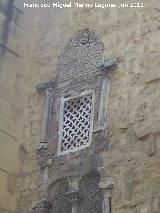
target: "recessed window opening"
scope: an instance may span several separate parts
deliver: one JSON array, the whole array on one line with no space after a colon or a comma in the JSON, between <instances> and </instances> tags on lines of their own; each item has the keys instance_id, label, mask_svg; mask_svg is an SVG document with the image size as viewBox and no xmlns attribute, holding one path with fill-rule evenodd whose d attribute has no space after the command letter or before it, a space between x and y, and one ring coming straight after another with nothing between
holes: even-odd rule
<instances>
[{"instance_id":1,"label":"recessed window opening","mask_svg":"<svg viewBox=\"0 0 160 213\"><path fill-rule=\"evenodd\" d=\"M59 139L59 153L64 154L64 153L73 152L86 147L90 145L91 139L91 134L93 127L93 112L94 92L89 91L91 92L86 93L82 93L79 97L71 97L65 98L62 100L61 107L61 113Z\"/></svg>"}]
</instances>

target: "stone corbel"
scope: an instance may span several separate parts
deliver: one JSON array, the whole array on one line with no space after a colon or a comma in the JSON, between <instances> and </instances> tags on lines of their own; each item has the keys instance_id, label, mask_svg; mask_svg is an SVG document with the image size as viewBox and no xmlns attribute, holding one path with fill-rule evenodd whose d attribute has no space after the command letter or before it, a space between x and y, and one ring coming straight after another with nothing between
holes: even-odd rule
<instances>
[{"instance_id":1,"label":"stone corbel","mask_svg":"<svg viewBox=\"0 0 160 213\"><path fill-rule=\"evenodd\" d=\"M47 212L47 210L51 209L52 205L53 204L49 201L45 199L43 199L33 202L31 208L32 212L39 213L43 213Z\"/></svg>"},{"instance_id":2,"label":"stone corbel","mask_svg":"<svg viewBox=\"0 0 160 213\"><path fill-rule=\"evenodd\" d=\"M53 97L55 85L55 81L48 81L44 83L40 83L40 84L36 86L36 89L40 92L46 93L45 94L45 99L44 115L42 129L40 144L39 148L38 148L39 150L44 149L48 149L48 131L49 123L49 119L51 115L51 111L53 104Z\"/></svg>"},{"instance_id":3,"label":"stone corbel","mask_svg":"<svg viewBox=\"0 0 160 213\"><path fill-rule=\"evenodd\" d=\"M118 61L116 57L111 58L103 61L105 62L98 68L102 71L105 72L105 71L109 71L113 70L117 68L117 61Z\"/></svg>"}]
</instances>

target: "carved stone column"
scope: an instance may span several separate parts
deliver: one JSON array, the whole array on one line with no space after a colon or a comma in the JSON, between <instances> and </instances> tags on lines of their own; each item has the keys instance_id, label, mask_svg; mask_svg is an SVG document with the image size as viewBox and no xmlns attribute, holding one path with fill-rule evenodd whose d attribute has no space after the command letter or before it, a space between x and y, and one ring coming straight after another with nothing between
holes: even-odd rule
<instances>
[{"instance_id":1,"label":"carved stone column","mask_svg":"<svg viewBox=\"0 0 160 213\"><path fill-rule=\"evenodd\" d=\"M72 213L77 213L77 204L72 204Z\"/></svg>"},{"instance_id":2,"label":"carved stone column","mask_svg":"<svg viewBox=\"0 0 160 213\"><path fill-rule=\"evenodd\" d=\"M51 115L51 112L53 104L53 95L55 83L52 81L51 81L44 83L40 84L36 87L38 91L40 91L41 93L41 91L45 93L45 100L46 98L45 102L44 113L42 129L41 134L40 144L39 149L48 149L48 131L49 123L49 119Z\"/></svg>"},{"instance_id":3,"label":"carved stone column","mask_svg":"<svg viewBox=\"0 0 160 213\"><path fill-rule=\"evenodd\" d=\"M75 191L71 191L73 192L68 192L68 195L67 196L69 200L72 204L72 213L77 213L78 211L78 206L79 192Z\"/></svg>"},{"instance_id":4,"label":"carved stone column","mask_svg":"<svg viewBox=\"0 0 160 213\"><path fill-rule=\"evenodd\" d=\"M111 196L112 189L114 185L114 183L112 179L105 180L105 178L103 182L103 179L99 185L99 186L103 191L104 200L103 201L103 206L102 210L103 208L103 213L112 213L112 209Z\"/></svg>"},{"instance_id":5,"label":"carved stone column","mask_svg":"<svg viewBox=\"0 0 160 213\"><path fill-rule=\"evenodd\" d=\"M68 197L70 201L72 204L72 213L78 213L78 209L79 193L79 178L77 178L73 179L71 182L71 179L69 183L70 185L70 190L72 190L68 193Z\"/></svg>"},{"instance_id":6,"label":"carved stone column","mask_svg":"<svg viewBox=\"0 0 160 213\"><path fill-rule=\"evenodd\" d=\"M42 185L45 198L46 196L47 198L47 191L49 179L48 174L48 166L46 166L43 171L42 176Z\"/></svg>"}]
</instances>

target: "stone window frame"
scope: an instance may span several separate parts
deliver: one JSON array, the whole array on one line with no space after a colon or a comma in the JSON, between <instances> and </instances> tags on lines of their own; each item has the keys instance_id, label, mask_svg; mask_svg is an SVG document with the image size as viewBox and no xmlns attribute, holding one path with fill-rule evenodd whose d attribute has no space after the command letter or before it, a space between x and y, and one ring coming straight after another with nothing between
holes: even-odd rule
<instances>
[{"instance_id":1,"label":"stone window frame","mask_svg":"<svg viewBox=\"0 0 160 213\"><path fill-rule=\"evenodd\" d=\"M110 94L111 76L112 78L111 72L117 68L117 64L118 60L116 57L105 60L103 63L98 69L96 72L92 72L89 76L100 77L101 75L101 82L99 86L100 91L99 104L98 108L97 109L97 116L98 117L94 116L94 128L92 132L92 134L106 129L108 126L107 122L108 106L109 92ZM36 149L39 151L47 150L49 149L48 142L50 135L49 133L49 129L51 125L51 117L53 122L53 120L52 109L55 101L57 102L56 98L60 99L59 98L59 96L55 97L55 93L56 94L58 89L64 87L57 87L57 83L56 80L49 80L45 82L42 82L36 85L36 89L41 95L41 93L45 94L45 99L44 115L42 127L40 143L38 148ZM90 87L91 88L86 87L82 90L84 91L89 90L93 90L93 88L96 94L96 88ZM69 97L71 91L72 95L77 94L77 91L75 94L75 91L71 90L68 94ZM64 91L63 89L63 98L68 96L64 94L66 90L66 87ZM57 148L56 150L56 155L62 155L62 153L58 153ZM57 139L57 147L59 143ZM69 91L68 87L66 91ZM105 117L103 116L105 113ZM106 95L107 92L107 97Z\"/></svg>"},{"instance_id":2,"label":"stone window frame","mask_svg":"<svg viewBox=\"0 0 160 213\"><path fill-rule=\"evenodd\" d=\"M59 123L58 140L58 147L57 154L58 156L67 154L72 153L76 153L74 152L79 151L88 147L91 145L93 132L94 130L94 126L95 108L95 89L91 89L91 90L84 91L78 94L69 96L68 97L64 97L64 96L61 98L60 109ZM91 115L90 125L89 134L89 139L88 143L77 148L71 149L73 150L61 151L62 136L63 126L64 107L65 102L70 100L77 99L90 94L92 94L92 98Z\"/></svg>"}]
</instances>

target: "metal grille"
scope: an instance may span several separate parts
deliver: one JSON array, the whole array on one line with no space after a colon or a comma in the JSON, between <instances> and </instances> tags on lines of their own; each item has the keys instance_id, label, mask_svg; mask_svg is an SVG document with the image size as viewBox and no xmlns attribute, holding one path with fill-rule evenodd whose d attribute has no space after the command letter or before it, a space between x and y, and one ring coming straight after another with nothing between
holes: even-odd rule
<instances>
[{"instance_id":1,"label":"metal grille","mask_svg":"<svg viewBox=\"0 0 160 213\"><path fill-rule=\"evenodd\" d=\"M90 133L92 128L92 124L91 119L93 111L92 108L93 97L92 93L89 93L89 94L79 97L75 99L71 99L63 102L63 115L61 135L60 147L60 151L62 152L66 152L75 151L84 147L88 146L90 141Z\"/></svg>"}]
</instances>

